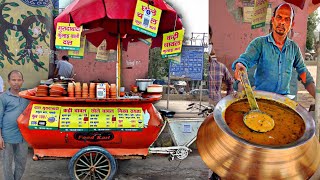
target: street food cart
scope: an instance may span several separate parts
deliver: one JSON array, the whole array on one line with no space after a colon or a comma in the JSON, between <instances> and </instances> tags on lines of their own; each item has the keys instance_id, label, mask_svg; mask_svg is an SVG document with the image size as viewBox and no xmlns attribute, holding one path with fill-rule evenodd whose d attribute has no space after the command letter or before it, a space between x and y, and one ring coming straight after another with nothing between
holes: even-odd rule
<instances>
[{"instance_id":1,"label":"street food cart","mask_svg":"<svg viewBox=\"0 0 320 180\"><path fill-rule=\"evenodd\" d=\"M117 170L116 159L124 159L141 158L145 157L150 153L155 153L170 154L172 158L185 159L191 150L188 148L195 139L196 133L201 123L198 123L194 133L187 133L193 136L185 145L178 144L177 146L167 147L151 147L166 125L166 121L155 108L152 103L161 99L161 95L156 93L146 94L139 98L108 98L104 99L67 97L63 96L59 97L38 97L27 90L20 92L20 96L30 100L30 104L28 106L18 119L18 125L22 134L25 139L34 150L34 160L46 159L71 158L69 165L70 176L75 179L87 177L98 177L102 179L109 179L113 177Z\"/></svg>"},{"instance_id":2,"label":"street food cart","mask_svg":"<svg viewBox=\"0 0 320 180\"><path fill-rule=\"evenodd\" d=\"M69 166L70 176L75 179L84 179L88 177L103 179L112 179L117 170L117 166L115 158L120 159L147 156L149 152L169 154L180 159L186 158L190 149L185 146L179 146L164 148L149 148L158 137L167 123L152 104L161 99L161 93L144 91L139 95L128 96L121 93L121 50L127 48L128 42L136 41L153 37L155 40L151 47L159 47L162 39L162 34L182 29L182 22L176 11L162 0L123 1L113 0L89 0L83 1L75 0L55 19L54 24L57 29L60 45L55 47L65 48L73 45L70 39L60 39L70 36L65 31L70 29L78 34L71 36L78 38L83 26L84 31L80 34L97 47L106 39L107 44L106 49L117 49L116 75L115 84L111 84L110 90L105 89L99 92L96 86L96 97L92 96L93 92L87 91L81 95L77 89L70 91L68 86L68 97L64 96L61 87L50 88L50 96L48 96L48 87L38 86L36 94L31 90L23 91L19 95L31 101L28 106L18 120L18 125L24 138L34 150L34 160L46 158L57 158L72 157ZM100 98L100 92L110 92L110 96ZM182 41L170 42L172 46L179 45L181 50ZM169 40L177 40L175 36ZM183 32L179 35L183 38ZM61 27L57 23L62 23ZM191 138L192 142L196 138ZM151 88L159 88L154 86Z\"/></svg>"}]
</instances>

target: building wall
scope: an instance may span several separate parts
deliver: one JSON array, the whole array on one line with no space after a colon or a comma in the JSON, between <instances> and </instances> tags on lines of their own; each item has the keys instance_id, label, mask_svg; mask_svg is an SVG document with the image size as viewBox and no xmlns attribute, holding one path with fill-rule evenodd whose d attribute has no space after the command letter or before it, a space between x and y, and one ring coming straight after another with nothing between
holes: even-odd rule
<instances>
[{"instance_id":1,"label":"building wall","mask_svg":"<svg viewBox=\"0 0 320 180\"><path fill-rule=\"evenodd\" d=\"M0 74L6 83L5 86L8 87L7 80L7 74L12 70L19 70L23 73L25 81L24 87L32 87L38 84L41 79L47 79L48 75L50 58L53 51L51 51L53 43L51 36L52 30L52 15L49 8L51 1L12 0L0 1Z\"/></svg>"}]
</instances>

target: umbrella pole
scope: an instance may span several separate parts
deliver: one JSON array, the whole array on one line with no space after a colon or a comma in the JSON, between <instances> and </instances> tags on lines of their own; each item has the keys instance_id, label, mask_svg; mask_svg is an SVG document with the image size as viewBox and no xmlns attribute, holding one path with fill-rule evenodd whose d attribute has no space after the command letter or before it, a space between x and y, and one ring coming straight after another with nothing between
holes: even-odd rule
<instances>
[{"instance_id":1,"label":"umbrella pole","mask_svg":"<svg viewBox=\"0 0 320 180\"><path fill-rule=\"evenodd\" d=\"M121 56L122 58L121 53L121 40L120 33L118 34L117 51L117 55L116 72L116 79L117 91L116 96L117 98L120 97L120 93L121 81Z\"/></svg>"}]
</instances>

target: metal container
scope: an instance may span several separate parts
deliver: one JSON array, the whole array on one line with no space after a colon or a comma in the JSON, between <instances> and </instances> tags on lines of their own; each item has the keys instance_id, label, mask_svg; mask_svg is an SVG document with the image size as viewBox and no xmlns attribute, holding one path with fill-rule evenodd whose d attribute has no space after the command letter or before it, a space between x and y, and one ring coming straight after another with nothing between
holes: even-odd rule
<instances>
[{"instance_id":1,"label":"metal container","mask_svg":"<svg viewBox=\"0 0 320 180\"><path fill-rule=\"evenodd\" d=\"M259 145L251 143L237 136L229 127L224 120L227 107L234 103L244 99L238 99L231 95L227 96L220 101L215 108L213 114L206 118L206 119L199 129L197 137L197 145L200 156L207 166L223 179L300 179L308 179L313 175L319 166L320 158L320 147L319 142L315 134L315 123L311 115L300 105L286 97L272 93L261 91L255 91L255 95L258 101L261 99L268 100L279 103L293 110L300 115L305 124L305 130L303 135L297 140L289 144L276 146Z\"/></svg>"},{"instance_id":2,"label":"metal container","mask_svg":"<svg viewBox=\"0 0 320 180\"><path fill-rule=\"evenodd\" d=\"M154 79L136 79L136 84L138 87L139 91L146 91L148 86L153 84Z\"/></svg>"}]
</instances>

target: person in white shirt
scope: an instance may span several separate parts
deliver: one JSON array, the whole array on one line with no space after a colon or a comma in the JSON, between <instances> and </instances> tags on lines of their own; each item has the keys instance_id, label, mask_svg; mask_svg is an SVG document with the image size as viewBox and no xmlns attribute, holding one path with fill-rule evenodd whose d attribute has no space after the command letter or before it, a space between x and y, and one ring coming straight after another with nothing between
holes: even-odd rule
<instances>
[{"instance_id":1,"label":"person in white shirt","mask_svg":"<svg viewBox=\"0 0 320 180\"><path fill-rule=\"evenodd\" d=\"M67 56L63 56L61 61L60 59L57 63L57 64L55 72L55 77L61 78L60 77L62 76L66 78L72 78L74 75L74 71L73 66L72 64L67 61L69 61L69 57Z\"/></svg>"}]
</instances>

